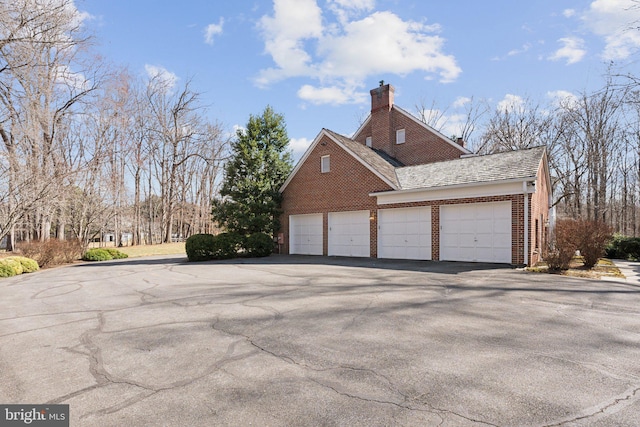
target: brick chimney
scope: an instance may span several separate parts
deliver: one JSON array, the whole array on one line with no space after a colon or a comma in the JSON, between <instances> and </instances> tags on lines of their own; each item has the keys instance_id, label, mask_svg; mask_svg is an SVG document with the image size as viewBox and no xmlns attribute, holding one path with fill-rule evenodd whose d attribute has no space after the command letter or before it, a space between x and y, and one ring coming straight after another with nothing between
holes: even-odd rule
<instances>
[{"instance_id":1,"label":"brick chimney","mask_svg":"<svg viewBox=\"0 0 640 427\"><path fill-rule=\"evenodd\" d=\"M379 87L370 91L371 97L371 116L372 148L383 150L389 155L393 155L394 149L394 141L395 135L392 135L391 110L394 102L394 87L389 84L384 85L384 81L380 81Z\"/></svg>"}]
</instances>

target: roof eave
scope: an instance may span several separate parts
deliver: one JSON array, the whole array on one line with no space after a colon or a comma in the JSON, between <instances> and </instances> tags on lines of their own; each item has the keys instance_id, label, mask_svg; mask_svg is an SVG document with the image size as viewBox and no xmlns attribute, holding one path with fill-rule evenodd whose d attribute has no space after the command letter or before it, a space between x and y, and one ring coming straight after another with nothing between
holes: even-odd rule
<instances>
[{"instance_id":1,"label":"roof eave","mask_svg":"<svg viewBox=\"0 0 640 427\"><path fill-rule=\"evenodd\" d=\"M436 135L455 148L463 152L463 154L475 154L465 147L458 144L431 126L428 125L420 120L412 114L400 107L394 104L392 107L402 114L411 119L418 124L423 127L430 132Z\"/></svg>"},{"instance_id":2,"label":"roof eave","mask_svg":"<svg viewBox=\"0 0 640 427\"><path fill-rule=\"evenodd\" d=\"M456 184L440 186L405 189L370 193L369 196L373 197L391 194L405 194L419 192L426 192L447 189L461 188L476 187L488 185L507 184L517 182L528 182L537 180L537 175L533 176L498 180Z\"/></svg>"},{"instance_id":3,"label":"roof eave","mask_svg":"<svg viewBox=\"0 0 640 427\"><path fill-rule=\"evenodd\" d=\"M327 129L323 128L314 140L287 179L280 188L278 192L282 193L305 162L313 150L317 145L324 135L326 136L368 169L384 182L389 185L392 189L396 190L399 189L399 185L391 181L365 161L336 138Z\"/></svg>"}]
</instances>

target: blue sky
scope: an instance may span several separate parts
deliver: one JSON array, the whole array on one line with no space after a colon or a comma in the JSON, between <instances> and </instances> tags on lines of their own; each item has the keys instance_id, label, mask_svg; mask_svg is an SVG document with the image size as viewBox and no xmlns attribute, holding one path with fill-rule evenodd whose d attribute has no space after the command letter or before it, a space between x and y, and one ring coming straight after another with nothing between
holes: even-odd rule
<instances>
[{"instance_id":1,"label":"blue sky","mask_svg":"<svg viewBox=\"0 0 640 427\"><path fill-rule=\"evenodd\" d=\"M396 86L396 103L412 113L420 102L443 110L442 132L453 135L469 98L488 100L493 108L527 98L543 103L600 87L611 60L621 70L639 75L640 30L627 29L640 20L640 4L631 0L538 0L533 2L460 0L437 2L418 0L286 0L262 1L158 0L76 0L76 7L84 14L86 27L95 37L96 51L114 65L128 67L132 73L144 76L160 72L180 85L191 77L194 90L201 92L211 118L220 121L228 131L245 124L250 114L260 114L267 104L285 116L293 153L298 157L323 127L350 136L370 109L369 91L381 80Z\"/></svg>"}]
</instances>

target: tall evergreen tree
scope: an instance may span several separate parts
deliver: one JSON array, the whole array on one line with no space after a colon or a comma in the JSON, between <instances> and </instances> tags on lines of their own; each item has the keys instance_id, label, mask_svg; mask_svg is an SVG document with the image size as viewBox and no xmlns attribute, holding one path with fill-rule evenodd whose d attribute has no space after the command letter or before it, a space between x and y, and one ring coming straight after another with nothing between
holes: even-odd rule
<instances>
[{"instance_id":1,"label":"tall evergreen tree","mask_svg":"<svg viewBox=\"0 0 640 427\"><path fill-rule=\"evenodd\" d=\"M280 224L279 220L281 199L279 189L292 170L292 160L288 145L289 140L283 115L275 113L268 105L260 116L251 115L245 129L238 130L232 145L232 156L226 165L224 182L219 197L213 201L212 217L215 222L227 231L245 236L261 232L272 236L279 230Z\"/></svg>"}]
</instances>

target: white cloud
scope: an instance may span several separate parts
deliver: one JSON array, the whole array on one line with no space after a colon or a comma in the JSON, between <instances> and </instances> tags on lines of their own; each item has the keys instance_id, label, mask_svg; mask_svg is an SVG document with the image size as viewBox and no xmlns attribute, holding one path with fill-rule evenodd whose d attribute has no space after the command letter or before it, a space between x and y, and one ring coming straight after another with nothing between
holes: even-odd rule
<instances>
[{"instance_id":1,"label":"white cloud","mask_svg":"<svg viewBox=\"0 0 640 427\"><path fill-rule=\"evenodd\" d=\"M594 33L604 38L605 42L605 46L602 56L605 60L610 60L625 59L640 48L640 32L635 27L640 19L640 5L634 0L595 0L590 5L589 9L583 14L582 18L590 30Z\"/></svg>"},{"instance_id":2,"label":"white cloud","mask_svg":"<svg viewBox=\"0 0 640 427\"><path fill-rule=\"evenodd\" d=\"M514 49L508 52L507 55L510 56L514 56L523 53L527 52L531 47L531 45L530 43L526 43L519 49Z\"/></svg>"},{"instance_id":3,"label":"white cloud","mask_svg":"<svg viewBox=\"0 0 640 427\"><path fill-rule=\"evenodd\" d=\"M321 11L314 0L274 0L274 17L264 16L259 20L265 41L265 51L272 57L278 68L262 70L256 82L259 86L267 86L269 83L290 77L306 75L311 73L310 63L312 59L305 49L304 41L308 39L317 39L321 37L323 32Z\"/></svg>"},{"instance_id":4,"label":"white cloud","mask_svg":"<svg viewBox=\"0 0 640 427\"><path fill-rule=\"evenodd\" d=\"M562 14L563 14L564 17L569 18L570 18L576 15L576 10L574 9L565 9Z\"/></svg>"},{"instance_id":5,"label":"white cloud","mask_svg":"<svg viewBox=\"0 0 640 427\"><path fill-rule=\"evenodd\" d=\"M519 111L523 109L525 105L524 99L520 96L511 94L506 94L504 99L498 102L497 107L498 110L503 112L512 111Z\"/></svg>"},{"instance_id":6,"label":"white cloud","mask_svg":"<svg viewBox=\"0 0 640 427\"><path fill-rule=\"evenodd\" d=\"M326 104L339 105L366 102L368 94L364 92L357 92L354 88L334 86L324 87L316 87L309 85L303 85L297 92L298 97L304 100L317 105L322 104Z\"/></svg>"},{"instance_id":7,"label":"white cloud","mask_svg":"<svg viewBox=\"0 0 640 427\"><path fill-rule=\"evenodd\" d=\"M343 24L347 22L351 17L357 16L363 12L368 12L374 9L375 5L375 0L329 0L328 3L329 8L336 16L339 22Z\"/></svg>"},{"instance_id":8,"label":"white cloud","mask_svg":"<svg viewBox=\"0 0 640 427\"><path fill-rule=\"evenodd\" d=\"M259 23L265 43L265 52L270 55L275 63L275 67L261 70L255 81L258 86L265 87L275 82L292 77L304 77L319 81L319 88L306 83L298 93L310 102L323 103L363 102L367 99L355 91L362 88L367 77L374 75L391 74L405 75L417 71L425 72L425 78L439 77L441 82L452 82L462 73L453 55L446 54L443 49L445 40L439 34L440 26L405 20L390 12L370 12L374 6L373 0L331 0L329 9L338 18L337 22L323 21L322 11L315 0L274 0L274 16L264 16ZM335 90L343 90L344 94L337 94ZM367 16L352 18L363 13Z\"/></svg>"},{"instance_id":9,"label":"white cloud","mask_svg":"<svg viewBox=\"0 0 640 427\"><path fill-rule=\"evenodd\" d=\"M179 78L175 73L169 71L165 68L161 66L157 66L148 64L145 64L145 69L150 80L155 80L159 83L165 86L165 90L169 91L175 87Z\"/></svg>"},{"instance_id":10,"label":"white cloud","mask_svg":"<svg viewBox=\"0 0 640 427\"><path fill-rule=\"evenodd\" d=\"M206 27L204 31L205 39L205 43L210 44L208 45L213 45L214 41L214 36L222 34L223 30L224 19L221 17L219 20L218 24L210 24Z\"/></svg>"},{"instance_id":11,"label":"white cloud","mask_svg":"<svg viewBox=\"0 0 640 427\"><path fill-rule=\"evenodd\" d=\"M291 138L289 142L289 147L292 151L292 155L295 160L299 160L309 147L313 141L306 138Z\"/></svg>"},{"instance_id":12,"label":"white cloud","mask_svg":"<svg viewBox=\"0 0 640 427\"><path fill-rule=\"evenodd\" d=\"M55 79L56 83L66 86L75 90L83 91L89 89L90 81L86 78L84 74L75 72L67 65L61 65L56 67L55 68Z\"/></svg>"},{"instance_id":13,"label":"white cloud","mask_svg":"<svg viewBox=\"0 0 640 427\"><path fill-rule=\"evenodd\" d=\"M456 99L452 104L453 108L458 108L462 107L467 104L471 102L473 100L469 97L458 96Z\"/></svg>"},{"instance_id":14,"label":"white cloud","mask_svg":"<svg viewBox=\"0 0 640 427\"><path fill-rule=\"evenodd\" d=\"M561 60L566 59L568 65L576 63L582 60L586 53L584 46L584 40L577 37L569 36L558 40L563 46L548 58L551 60Z\"/></svg>"},{"instance_id":15,"label":"white cloud","mask_svg":"<svg viewBox=\"0 0 640 427\"><path fill-rule=\"evenodd\" d=\"M546 93L547 97L551 99L553 105L557 107L570 107L576 105L578 101L578 97L574 94L568 91L562 90L558 90L554 91L550 91Z\"/></svg>"}]
</instances>

